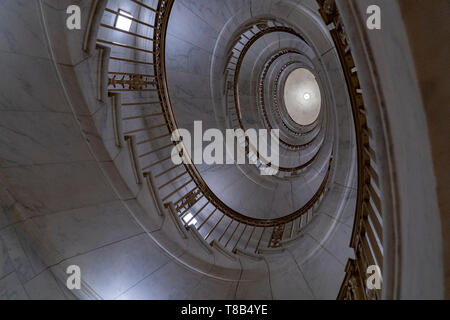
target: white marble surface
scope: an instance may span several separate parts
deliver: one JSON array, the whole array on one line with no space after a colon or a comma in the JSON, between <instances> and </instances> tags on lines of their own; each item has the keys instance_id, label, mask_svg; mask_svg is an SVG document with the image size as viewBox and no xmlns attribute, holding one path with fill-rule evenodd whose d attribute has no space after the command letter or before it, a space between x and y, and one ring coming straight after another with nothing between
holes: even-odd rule
<instances>
[{"instance_id":1,"label":"white marble surface","mask_svg":"<svg viewBox=\"0 0 450 320\"><path fill-rule=\"evenodd\" d=\"M443 92L448 93L448 83L444 66L448 55L448 46L441 46L448 34L448 26L443 15L448 11L448 2L438 1L426 11L421 10L421 6L413 6L407 1L376 1L369 4L377 4L385 14L383 27L393 32L373 32L356 28L358 21L351 12L363 12L370 2L365 0L357 3L354 8L348 8L346 1L338 1L344 21L348 26L348 35L352 43L352 52L357 64L368 116L368 122L372 130L372 141L376 147L377 166L381 171L381 196L383 200L384 264L384 278L388 284L383 297L390 299L440 299L449 297L448 254L448 233L448 211L439 207L446 203L437 198L441 189L437 187L437 181L448 179L437 171L448 150L438 142L448 130L448 124L442 126L441 119L448 119L448 108L440 107L448 103L448 99ZM370 69L376 66L377 79L373 79ZM365 37L365 48L360 45L360 37ZM393 286L398 280L402 283L401 289ZM427 59L429 52L433 52L433 59Z\"/></svg>"}]
</instances>

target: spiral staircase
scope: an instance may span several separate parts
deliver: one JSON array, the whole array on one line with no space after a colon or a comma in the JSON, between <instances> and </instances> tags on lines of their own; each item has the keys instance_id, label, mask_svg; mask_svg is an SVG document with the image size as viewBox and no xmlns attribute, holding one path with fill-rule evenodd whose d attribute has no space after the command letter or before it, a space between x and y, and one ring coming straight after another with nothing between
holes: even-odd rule
<instances>
[{"instance_id":1,"label":"spiral staircase","mask_svg":"<svg viewBox=\"0 0 450 320\"><path fill-rule=\"evenodd\" d=\"M75 32L64 28L66 1L43 0L24 5L6 0L6 10L29 18L24 30L6 32L4 63L21 69L10 83L4 82L1 105L4 116L0 178L2 212L0 228L4 254L0 270L1 296L6 298L107 299L383 299L444 296L444 275L440 215L434 192L411 200L397 189L404 181L392 159L391 133L384 122L391 95L379 82L389 63L373 53L372 35L362 27L362 2L318 0L287 1L111 0L78 1L82 9L83 29ZM196 121L201 121L204 130L251 129L278 129L280 140L279 164L274 166L247 140L241 141L248 164L173 164L173 152L186 160L192 159L177 131L182 128L194 135ZM286 108L285 84L290 75L296 70L309 70L317 82L321 96L320 111L313 122L303 126L294 120ZM71 291L65 287L67 266L79 265L82 272L82 289ZM421 248L405 245L403 227L423 221L428 221L416 235ZM426 208L430 214L411 223L403 214L404 202L417 201L415 210ZM382 290L367 287L367 267L377 265L383 275ZM423 283L416 278L423 267L423 258L429 266ZM433 184L434 173L413 179ZM391 2L393 23L402 6ZM131 23L128 29L117 27L119 17ZM28 92L13 99L6 92ZM261 176L261 170L274 170L272 175ZM408 86L398 89L399 94L407 95ZM22 41L12 36L23 33ZM26 52L25 45L36 50Z\"/></svg>"}]
</instances>

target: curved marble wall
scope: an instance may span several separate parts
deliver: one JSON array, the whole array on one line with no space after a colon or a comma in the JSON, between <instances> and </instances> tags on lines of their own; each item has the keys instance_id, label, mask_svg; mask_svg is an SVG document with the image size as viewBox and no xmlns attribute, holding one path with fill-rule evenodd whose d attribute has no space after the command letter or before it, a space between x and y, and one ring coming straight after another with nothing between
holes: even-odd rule
<instances>
[{"instance_id":1,"label":"curved marble wall","mask_svg":"<svg viewBox=\"0 0 450 320\"><path fill-rule=\"evenodd\" d=\"M448 86L442 66L446 64L444 56L448 55L448 46L441 45L450 32L443 15L450 10L448 1L438 0L432 3L414 4L407 0L391 1L347 1L339 0L338 4L356 63L368 116L368 125L372 129L370 142L376 152L376 164L380 172L380 193L383 200L384 283L383 299L441 299L449 296L449 278L448 229L448 211L442 197L445 187L442 165L449 148L439 148L439 142L448 129L444 129L439 119L448 118L448 108L442 108L448 101L443 88ZM367 5L377 4L382 8L384 17L383 29L390 32L371 32L364 27L364 17ZM434 94L430 94L429 86L432 82ZM430 52L434 53L433 58L429 59Z\"/></svg>"},{"instance_id":2,"label":"curved marble wall","mask_svg":"<svg viewBox=\"0 0 450 320\"><path fill-rule=\"evenodd\" d=\"M223 111L223 95L220 90L224 87L223 65L228 57L227 44L238 35L241 29L262 17L269 15L262 2L251 4L251 11L259 13L252 16L245 5L232 14L229 12L221 25L215 17L211 16L211 12L228 12L230 4L211 2L195 6L181 1L179 9L175 4L169 25L168 50L167 54L168 82L175 114L179 126L192 131L194 120L202 120L205 128L212 127L227 128L222 117L227 117ZM202 175L211 188L223 201L234 209L248 215L261 218L278 217L289 213L302 206L311 198L324 176L326 169L325 164L330 154L334 133L330 124L328 140L318 138L319 143L299 152L283 152L281 160L287 167L302 164L309 160L318 152L321 143L328 146L320 149L319 161L302 172L287 184L282 181L257 177L258 172L253 173L249 170L227 166L199 166ZM265 128L261 125L260 116L256 108L256 80L268 56L275 53L274 49L286 48L297 48L311 59L315 58L313 50L299 38L288 33L266 34L251 46L242 63L239 94L242 104L251 107L241 111L251 117L243 116L243 121L250 127ZM202 63L203 71L192 73L187 70L179 71L176 57L189 57L191 53L200 50L210 57L204 56L204 62L211 60L213 64ZM218 90L218 97L213 98L207 84ZM192 16L180 18L185 12L184 8L194 11ZM202 36L202 31L210 26L210 35L206 37ZM182 27L186 24L192 29L188 32ZM267 104L271 103L272 97L266 97ZM273 82L272 77L265 82L269 85ZM291 137L291 141L300 141L297 137ZM282 14L280 21L286 20ZM272 70L276 69L279 59ZM335 103L329 99L327 103Z\"/></svg>"}]
</instances>

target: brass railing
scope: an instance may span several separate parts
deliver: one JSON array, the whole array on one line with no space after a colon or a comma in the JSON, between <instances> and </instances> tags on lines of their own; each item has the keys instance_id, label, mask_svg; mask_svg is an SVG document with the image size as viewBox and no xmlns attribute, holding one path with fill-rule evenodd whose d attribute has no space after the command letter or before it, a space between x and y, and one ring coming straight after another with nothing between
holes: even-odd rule
<instances>
[{"instance_id":1,"label":"brass railing","mask_svg":"<svg viewBox=\"0 0 450 320\"><path fill-rule=\"evenodd\" d=\"M317 131L308 143L301 145L301 148L306 148L313 144L316 139L321 131L324 132L323 128L325 128L324 124L323 111L322 116L320 115L313 124L309 125L306 130L294 124L296 128L292 128L292 123L288 124L286 120L282 118L282 113L280 107L279 98L280 92L276 92L279 86L281 76L287 68L299 62L295 60L287 63L281 68L275 79L273 86L273 92L272 96L275 113L282 125L288 130L290 134L297 136L302 136L311 135L315 131ZM263 84L261 81L260 88L260 103L265 110L264 91ZM267 73L267 69L270 65L265 68L264 72ZM263 80L265 76L260 79Z\"/></svg>"},{"instance_id":2,"label":"brass railing","mask_svg":"<svg viewBox=\"0 0 450 320\"><path fill-rule=\"evenodd\" d=\"M260 20L255 22L247 27L235 40L232 44L224 70L226 81L225 91L227 99L226 104L227 108L228 118L232 127L241 129L245 132L245 128L242 121L242 109L239 100L238 80L244 57L250 48L257 40L266 35L275 32L284 32L295 36L303 40L302 36L293 29L273 20L258 19ZM264 92L261 83L261 78L263 82L271 63L280 56L289 53L299 52L293 49L283 49L267 62L261 75L258 87L259 93L258 99L266 125L269 129L273 129L267 114L264 102ZM309 166L317 157L322 146L315 153L310 160L296 167L278 167L278 176L284 177L302 170ZM313 139L308 143L296 145L290 144L280 139L284 147L291 150L301 150L309 147L318 135L315 135ZM305 132L295 132L296 135L305 135L316 129L318 121ZM266 164L265 160L258 157L262 165ZM289 130L285 123L282 124ZM276 97L272 98L276 101Z\"/></svg>"},{"instance_id":3,"label":"brass railing","mask_svg":"<svg viewBox=\"0 0 450 320\"><path fill-rule=\"evenodd\" d=\"M281 32L291 34L303 40L303 37L293 29L291 28L269 20L270 21L262 21L256 25L258 32L253 32L253 36L245 38L241 36L233 49L233 56L235 51L238 52L237 59L233 66L228 65L226 71L226 78L231 77L231 79L227 81L233 89L233 94L235 113L237 117L238 124L241 129L245 131L245 128L242 121L241 114L242 114L237 86L243 61L248 51L257 40L270 33ZM295 145L287 142L282 139L279 140L281 144L291 150L299 150L305 147L302 145ZM262 108L264 119L269 130L273 129L267 114L266 108ZM277 171L285 171L290 172L300 170L296 168L284 168L280 167ZM243 48L235 48L239 43Z\"/></svg>"},{"instance_id":4,"label":"brass railing","mask_svg":"<svg viewBox=\"0 0 450 320\"><path fill-rule=\"evenodd\" d=\"M239 98L238 82L241 68L243 62L246 54L252 45L259 39L265 35L275 32L285 32L301 38L299 34L292 29L280 24L275 21L261 19L246 27L230 46L230 50L224 72L226 83L225 91L227 111L229 123L233 129L239 129L246 130L242 121L242 110ZM273 128L268 116L265 104L263 82L272 63L279 57L285 54L295 52L293 49L285 49L274 55L265 65L261 74L258 86L258 101L266 126L269 130ZM278 177L284 178L297 173L311 165L317 158L322 148L322 144L311 158L307 161L295 167L288 167L278 166L276 169ZM286 142L280 139L280 143L288 150L296 151L305 149L311 146L314 140L307 143L295 145ZM264 159L256 152L256 163L258 167L269 167L267 163L268 161ZM247 156L250 157L250 147L248 143L246 146ZM311 132L303 132L298 135L308 134ZM283 125L286 126L283 121Z\"/></svg>"},{"instance_id":5,"label":"brass railing","mask_svg":"<svg viewBox=\"0 0 450 320\"><path fill-rule=\"evenodd\" d=\"M118 137L116 143L120 146L122 137L126 141L135 177L138 184L145 180L156 203L159 215L170 214L176 215L179 224L188 229L194 227L205 241L217 244L230 251L249 250L259 254L264 247L275 248L280 246L282 241L293 238L313 217L314 210L323 198L326 191L331 168L331 159L325 176L316 193L305 206L291 214L281 218L267 220L249 218L228 207L210 190L195 166L185 163L176 165L171 162L171 152L174 147L180 148L181 141L172 141L172 135L178 127L172 110L166 77L165 54L165 40L169 17L174 0L160 0L156 8L151 7L142 1L126 0L144 12L145 20L135 18L131 18L132 26L130 30L122 30L108 23L102 23L97 41L98 45L110 47L112 52L109 59L108 82L108 90L115 112L114 128ZM118 16L129 17L108 7L103 14L110 19ZM120 5L126 5L125 0Z\"/></svg>"},{"instance_id":6,"label":"brass railing","mask_svg":"<svg viewBox=\"0 0 450 320\"><path fill-rule=\"evenodd\" d=\"M357 141L358 172L357 203L350 247L354 249L355 258L348 261L346 268L346 275L337 299L381 299L381 290L368 288L367 283L368 276L367 271L369 266L378 266L382 271L383 265L383 246L381 201L379 195L379 180L377 171L375 154L370 145L371 134L367 124L366 111L355 64L343 23L340 17L338 9L334 0L317 0L320 7L320 13L325 23L329 28L332 37L343 69L351 101Z\"/></svg>"}]
</instances>

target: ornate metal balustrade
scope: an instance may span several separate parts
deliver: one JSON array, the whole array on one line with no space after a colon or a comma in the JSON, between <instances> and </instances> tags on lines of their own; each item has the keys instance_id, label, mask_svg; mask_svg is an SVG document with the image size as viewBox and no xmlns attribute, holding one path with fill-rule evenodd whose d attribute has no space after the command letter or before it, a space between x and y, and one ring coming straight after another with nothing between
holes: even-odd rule
<instances>
[{"instance_id":1,"label":"ornate metal balustrade","mask_svg":"<svg viewBox=\"0 0 450 320\"><path fill-rule=\"evenodd\" d=\"M281 92L278 91L280 87L280 79L283 73L286 69L292 65L299 63L294 60L287 63L280 69L273 83L272 96L273 104L275 111L276 116L285 128L292 134L298 136L302 136L311 135L315 130L316 132L310 140L310 141L300 146L302 149L306 148L312 145L321 132L324 133L325 131L324 120L323 112L318 118L312 125L308 126L306 130L302 128L298 125L294 124L295 128L291 127L293 123L289 124L284 118L280 109L280 103L279 99ZM264 95L263 85L265 76L264 78L261 78L260 85L260 103L264 109L265 107ZM288 111L284 108L286 113Z\"/></svg>"},{"instance_id":2,"label":"ornate metal balustrade","mask_svg":"<svg viewBox=\"0 0 450 320\"><path fill-rule=\"evenodd\" d=\"M312 218L315 209L323 198L326 191L331 168L331 159L325 178L316 193L305 206L290 215L277 219L266 220L249 218L233 210L224 204L209 188L194 165L186 164L174 165L171 160L171 152L174 147L181 149L182 141L172 141L172 134L178 127L172 110L165 71L165 40L169 17L174 0L159 0L156 9L141 1L127 0L128 3L139 8L144 19L131 18L109 7L105 11L105 21L101 25L97 45L110 47L112 52L109 59L108 90L115 112L114 127L117 133L116 144L120 147L122 138L126 141L137 184L141 183L145 180L158 208L158 215L175 214L181 225L189 229L194 227L206 241L219 244L229 251L248 250L258 253L265 247L278 248L283 241L293 238ZM130 31L123 30L107 23L120 16L130 19L132 23ZM127 5L124 0L120 5Z\"/></svg>"},{"instance_id":3,"label":"ornate metal balustrade","mask_svg":"<svg viewBox=\"0 0 450 320\"><path fill-rule=\"evenodd\" d=\"M367 268L372 265L377 265L382 271L383 265L383 246L381 201L378 194L379 186L375 154L370 145L370 131L368 127L362 92L360 86L357 71L343 23L340 17L338 9L334 0L318 0L321 15L324 21L328 26L341 62L348 88L352 106L357 142L358 170L358 189L356 211L350 246L354 249L355 258L348 261L346 268L346 275L337 299L381 299L381 290L368 290L366 281L368 277Z\"/></svg>"},{"instance_id":4,"label":"ornate metal balustrade","mask_svg":"<svg viewBox=\"0 0 450 320\"><path fill-rule=\"evenodd\" d=\"M224 72L227 84L225 90L227 102L226 103L229 122L232 128L245 130L242 120L242 108L240 104L239 95L238 82L241 68L246 54L252 45L259 39L265 35L276 32L285 32L293 35L303 40L303 39L296 31L291 28L272 20L261 20L249 26L241 33L231 45L230 50ZM272 63L279 57L285 54L296 51L292 49L282 50L266 63L261 74L258 86L258 102L268 130L273 128L268 116L264 98L264 91L263 82ZM282 178L293 175L306 168L314 162L318 156L322 145L307 162L295 167L287 167L279 166L277 176ZM280 138L280 143L289 150L295 151L302 150L309 147L313 142L296 145L288 143ZM257 155L257 167L268 166L266 160ZM247 151L250 147L247 142ZM311 132L305 132L301 134L307 134Z\"/></svg>"}]
</instances>

